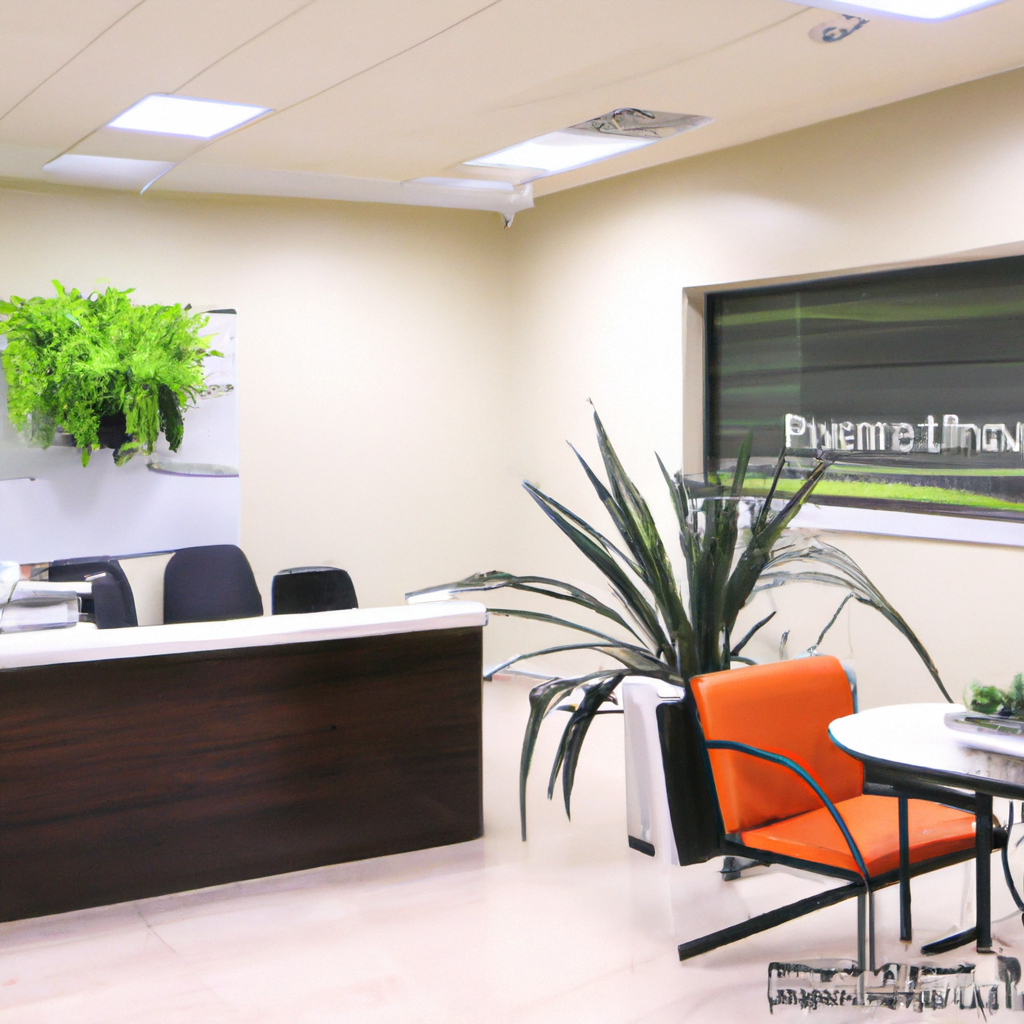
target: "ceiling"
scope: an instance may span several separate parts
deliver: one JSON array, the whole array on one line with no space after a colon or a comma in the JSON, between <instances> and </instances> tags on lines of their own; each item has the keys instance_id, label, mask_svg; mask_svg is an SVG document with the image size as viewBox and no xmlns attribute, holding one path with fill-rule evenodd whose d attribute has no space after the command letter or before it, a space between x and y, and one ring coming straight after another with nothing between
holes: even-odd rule
<instances>
[{"instance_id":1,"label":"ceiling","mask_svg":"<svg viewBox=\"0 0 1024 1024\"><path fill-rule=\"evenodd\" d=\"M419 177L482 176L459 163L623 106L712 116L713 124L610 160L533 183L537 195L754 139L1024 65L1024 0L1008 0L957 19L933 24L877 17L841 42L822 44L808 34L830 16L826 11L776 0L374 0L0 0L0 31L4 53L0 85L0 178L69 181L42 168L63 153L163 161L173 164L151 189L302 196L458 205L531 204L527 188L512 198L404 183ZM208 143L105 129L107 121L154 91L272 107L272 114Z\"/></svg>"}]
</instances>

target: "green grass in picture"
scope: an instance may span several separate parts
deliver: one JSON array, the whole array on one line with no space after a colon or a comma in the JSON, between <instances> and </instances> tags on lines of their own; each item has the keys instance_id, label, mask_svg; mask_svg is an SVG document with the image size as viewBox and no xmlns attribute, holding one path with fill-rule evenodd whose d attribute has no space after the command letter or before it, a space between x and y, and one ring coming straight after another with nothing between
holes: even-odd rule
<instances>
[{"instance_id":1,"label":"green grass in picture","mask_svg":"<svg viewBox=\"0 0 1024 1024\"><path fill-rule=\"evenodd\" d=\"M1024 503L958 489L902 483L832 480L825 479L816 486L816 494L821 495L877 500L932 503L1002 510L1024 511ZM748 477L743 490L754 497L767 493L770 481L753 480ZM778 494L794 493L800 485L800 480L780 480L777 489Z\"/></svg>"},{"instance_id":2,"label":"green grass in picture","mask_svg":"<svg viewBox=\"0 0 1024 1024\"><path fill-rule=\"evenodd\" d=\"M861 466L845 464L841 467L843 476L855 476L859 475L877 477L889 475L897 476L946 477L1024 477L1024 467L1003 468L987 467L982 470L970 467L944 467L940 469L908 466L901 467L871 466Z\"/></svg>"},{"instance_id":3,"label":"green grass in picture","mask_svg":"<svg viewBox=\"0 0 1024 1024\"><path fill-rule=\"evenodd\" d=\"M780 309L756 310L748 312L720 314L715 325L721 327L736 327L760 324L825 320L834 320L871 323L900 323L951 320L957 321L1019 316L1024 309L1024 305L1019 298L988 302L957 301L942 305L932 300L911 303L878 298L872 299L793 306Z\"/></svg>"}]
</instances>

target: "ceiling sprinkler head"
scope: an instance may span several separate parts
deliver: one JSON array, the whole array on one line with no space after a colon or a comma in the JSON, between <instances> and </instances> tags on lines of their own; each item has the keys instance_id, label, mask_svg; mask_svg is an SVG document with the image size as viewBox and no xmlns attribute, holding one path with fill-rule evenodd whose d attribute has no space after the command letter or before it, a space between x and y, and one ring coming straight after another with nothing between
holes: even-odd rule
<instances>
[{"instance_id":1,"label":"ceiling sprinkler head","mask_svg":"<svg viewBox=\"0 0 1024 1024\"><path fill-rule=\"evenodd\" d=\"M827 21L821 23L810 30L809 37L816 42L825 43L831 43L843 40L861 28L868 23L868 19L856 15L842 14L837 14Z\"/></svg>"}]
</instances>

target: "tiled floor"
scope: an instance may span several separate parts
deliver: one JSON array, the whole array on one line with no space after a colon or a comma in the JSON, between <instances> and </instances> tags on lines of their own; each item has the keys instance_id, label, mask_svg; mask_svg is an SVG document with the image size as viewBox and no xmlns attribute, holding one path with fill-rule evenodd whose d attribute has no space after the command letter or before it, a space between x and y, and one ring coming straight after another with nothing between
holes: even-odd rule
<instances>
[{"instance_id":1,"label":"tiled floor","mask_svg":"<svg viewBox=\"0 0 1024 1024\"><path fill-rule=\"evenodd\" d=\"M813 891L818 882L774 870L731 883L720 882L714 864L665 872L624 846L621 720L613 715L597 721L584 753L571 825L539 792L553 737L538 753L537 798L531 806L531 841L518 842L515 786L526 691L516 682L485 686L485 719L487 836L477 842L48 918L0 925L0 1024L220 1024L224 1022L395 1024L466 1022L493 1024L654 1024L767 1020L766 969L769 960L854 955L855 905L846 903L682 965L675 957L675 942ZM959 922L965 872L958 867L915 882L914 907L918 938L925 941ZM878 896L879 959L915 958L897 942L895 890ZM1015 914L995 926L1007 951L1024 950L1024 928ZM865 1019L862 1010L820 1010L816 1016L828 1022ZM1013 911L994 861L996 914ZM923 1017L877 1009L866 1016L892 1022ZM777 1010L776 1017L798 1020L799 1010Z\"/></svg>"}]
</instances>

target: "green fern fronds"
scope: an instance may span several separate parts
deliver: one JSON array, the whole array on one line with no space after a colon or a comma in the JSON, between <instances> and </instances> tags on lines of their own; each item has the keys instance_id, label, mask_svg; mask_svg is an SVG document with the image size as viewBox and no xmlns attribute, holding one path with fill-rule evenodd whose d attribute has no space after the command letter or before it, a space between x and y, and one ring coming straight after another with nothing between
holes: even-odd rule
<instances>
[{"instance_id":1,"label":"green fern fronds","mask_svg":"<svg viewBox=\"0 0 1024 1024\"><path fill-rule=\"evenodd\" d=\"M133 305L129 289L122 291L112 287L86 296L55 281L56 297L11 298L0 306L7 319L0 326L8 341L1 360L8 385L8 415L15 428L34 445L47 447L53 443L58 427L75 438L84 466L99 443L100 421L105 417L124 413L129 440L114 456L121 465L138 452L151 453L162 432L173 450L179 449L183 436L183 412L204 389L203 359L211 352L200 332L209 320L178 305Z\"/></svg>"}]
</instances>

